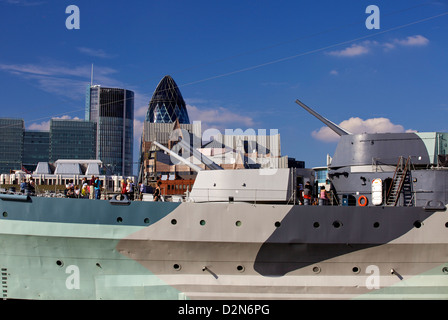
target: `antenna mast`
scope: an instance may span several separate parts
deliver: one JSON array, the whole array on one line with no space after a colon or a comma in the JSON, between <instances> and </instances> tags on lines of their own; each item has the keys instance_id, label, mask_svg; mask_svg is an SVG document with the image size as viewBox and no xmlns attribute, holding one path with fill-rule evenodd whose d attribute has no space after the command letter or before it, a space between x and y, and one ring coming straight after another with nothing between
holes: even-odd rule
<instances>
[{"instance_id":1,"label":"antenna mast","mask_svg":"<svg viewBox=\"0 0 448 320\"><path fill-rule=\"evenodd\" d=\"M91 80L90 85L92 88L93 84L93 76L94 68L92 63L91 70Z\"/></svg>"}]
</instances>

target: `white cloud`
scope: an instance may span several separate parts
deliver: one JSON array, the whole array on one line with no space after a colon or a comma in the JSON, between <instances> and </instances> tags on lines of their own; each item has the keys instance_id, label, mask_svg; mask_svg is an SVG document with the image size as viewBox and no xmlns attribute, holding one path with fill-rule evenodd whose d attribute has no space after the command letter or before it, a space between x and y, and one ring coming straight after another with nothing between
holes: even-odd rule
<instances>
[{"instance_id":1,"label":"white cloud","mask_svg":"<svg viewBox=\"0 0 448 320\"><path fill-rule=\"evenodd\" d=\"M402 125L393 124L389 119L385 118L373 118L365 120L358 117L352 117L351 119L345 120L339 124L339 126L354 134L365 133L387 133L414 132L414 130L408 129L406 131ZM339 136L326 126L322 127L318 130L313 131L311 134L316 139L326 142L333 142L338 141Z\"/></svg>"},{"instance_id":2,"label":"white cloud","mask_svg":"<svg viewBox=\"0 0 448 320\"><path fill-rule=\"evenodd\" d=\"M429 39L421 35L413 35L405 38L399 39L397 38L387 42L369 41L370 40L364 41L358 44L353 44L346 48L340 50L332 51L326 53L333 56L342 57L354 57L364 55L370 52L377 47L382 47L386 51L394 49L400 46L403 47L408 47L425 46L429 44Z\"/></svg>"},{"instance_id":3,"label":"white cloud","mask_svg":"<svg viewBox=\"0 0 448 320\"><path fill-rule=\"evenodd\" d=\"M351 46L341 50L328 52L328 54L335 56L342 57L352 57L367 54L370 50L369 45L370 47L370 41L367 41L362 44L352 44Z\"/></svg>"},{"instance_id":4,"label":"white cloud","mask_svg":"<svg viewBox=\"0 0 448 320\"><path fill-rule=\"evenodd\" d=\"M254 120L250 117L237 114L223 107L209 108L199 108L199 107L187 104L187 110L190 118L190 122L197 121L201 121L203 130L207 128L215 128L219 130L223 130L227 128L236 128L239 126L243 126L249 128L254 126Z\"/></svg>"},{"instance_id":5,"label":"white cloud","mask_svg":"<svg viewBox=\"0 0 448 320\"><path fill-rule=\"evenodd\" d=\"M134 141L135 141L139 142L142 134L144 125L144 121L138 120L139 119L134 119L134 129L133 127L134 133Z\"/></svg>"},{"instance_id":6,"label":"white cloud","mask_svg":"<svg viewBox=\"0 0 448 320\"><path fill-rule=\"evenodd\" d=\"M340 73L336 70L331 70L329 73L331 74L329 75L334 75L336 76Z\"/></svg>"},{"instance_id":7,"label":"white cloud","mask_svg":"<svg viewBox=\"0 0 448 320\"><path fill-rule=\"evenodd\" d=\"M10 72L14 72L17 74L43 76L67 76L80 77L90 81L91 70L91 66L89 65L73 67L64 65L56 62L51 63L33 64L0 64L0 69L6 71ZM115 73L117 71L108 67L95 67L95 75L102 77Z\"/></svg>"},{"instance_id":8,"label":"white cloud","mask_svg":"<svg viewBox=\"0 0 448 320\"><path fill-rule=\"evenodd\" d=\"M84 54L95 57L102 58L112 58L115 56L105 52L104 50L100 49L96 49L84 47L77 47L78 51Z\"/></svg>"},{"instance_id":9,"label":"white cloud","mask_svg":"<svg viewBox=\"0 0 448 320\"><path fill-rule=\"evenodd\" d=\"M38 64L0 64L0 71L5 71L25 79L35 82L40 89L53 94L79 101L84 101L87 87L90 83L91 69L90 65L70 67L60 63L47 63ZM143 121L145 117L150 97L146 94L142 93L138 90L128 86L112 77L117 71L108 67L95 66L94 71L94 84L99 84L106 87L115 87L128 89L134 91L134 136L139 142L143 127ZM50 120L46 121L31 123L27 128L31 130L48 131L50 126ZM52 114L41 119L59 118L62 119L71 119L71 116L60 116ZM72 111L79 112L84 110L84 104L82 103L79 109Z\"/></svg>"},{"instance_id":10,"label":"white cloud","mask_svg":"<svg viewBox=\"0 0 448 320\"><path fill-rule=\"evenodd\" d=\"M22 6L36 6L41 5L46 3L46 1L35 1L17 0L2 0L1 2L13 5Z\"/></svg>"},{"instance_id":11,"label":"white cloud","mask_svg":"<svg viewBox=\"0 0 448 320\"><path fill-rule=\"evenodd\" d=\"M49 131L50 127L50 120L46 121L43 121L39 123L33 123L26 129L30 130L45 131ZM67 115L62 115L64 116L56 117L51 118L54 119L58 119L71 120L69 119L76 120L81 120L80 118L76 117L72 118L71 116Z\"/></svg>"},{"instance_id":12,"label":"white cloud","mask_svg":"<svg viewBox=\"0 0 448 320\"><path fill-rule=\"evenodd\" d=\"M406 39L395 39L389 42L382 44L386 50L390 50L395 48L398 46L403 46L407 47L416 46L425 46L429 44L429 39L421 35L413 35L415 36L411 36L404 38Z\"/></svg>"},{"instance_id":13,"label":"white cloud","mask_svg":"<svg viewBox=\"0 0 448 320\"><path fill-rule=\"evenodd\" d=\"M403 40L397 40L399 44L406 46L424 46L428 44L429 42L430 41L426 38L420 35L415 35L417 36L410 36Z\"/></svg>"},{"instance_id":14,"label":"white cloud","mask_svg":"<svg viewBox=\"0 0 448 320\"><path fill-rule=\"evenodd\" d=\"M149 102L151 98L151 95L142 93L138 90L131 88L128 89L134 91L134 116L135 118L139 118L143 120L145 119L148 108Z\"/></svg>"},{"instance_id":15,"label":"white cloud","mask_svg":"<svg viewBox=\"0 0 448 320\"><path fill-rule=\"evenodd\" d=\"M38 87L44 91L63 96L76 100L84 99L85 95L86 86L90 83L91 69L90 65L72 67L64 64L54 62L48 63L36 64L0 64L0 70L4 71L29 80L35 81ZM95 74L94 78L95 82L105 86L117 86L122 84L115 80L110 76L118 71L108 67L95 67Z\"/></svg>"},{"instance_id":16,"label":"white cloud","mask_svg":"<svg viewBox=\"0 0 448 320\"><path fill-rule=\"evenodd\" d=\"M45 122L37 123L32 123L28 128L28 130L47 131L49 131L50 123L50 121L43 121Z\"/></svg>"}]
</instances>

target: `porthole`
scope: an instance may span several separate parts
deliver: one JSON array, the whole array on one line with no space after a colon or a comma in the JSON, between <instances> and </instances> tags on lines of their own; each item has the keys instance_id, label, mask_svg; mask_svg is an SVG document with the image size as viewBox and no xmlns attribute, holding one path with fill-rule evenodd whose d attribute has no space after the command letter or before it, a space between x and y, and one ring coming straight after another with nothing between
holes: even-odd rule
<instances>
[{"instance_id":1,"label":"porthole","mask_svg":"<svg viewBox=\"0 0 448 320\"><path fill-rule=\"evenodd\" d=\"M415 228L420 228L422 226L422 222L418 220L416 220L413 225L414 225Z\"/></svg>"},{"instance_id":2,"label":"porthole","mask_svg":"<svg viewBox=\"0 0 448 320\"><path fill-rule=\"evenodd\" d=\"M321 268L317 266L314 266L312 270L315 274L316 272L316 274L321 272Z\"/></svg>"},{"instance_id":3,"label":"porthole","mask_svg":"<svg viewBox=\"0 0 448 320\"><path fill-rule=\"evenodd\" d=\"M238 265L236 269L238 270L236 271L243 272L244 272L245 269L244 266L240 265Z\"/></svg>"},{"instance_id":4,"label":"porthole","mask_svg":"<svg viewBox=\"0 0 448 320\"><path fill-rule=\"evenodd\" d=\"M8 215L9 214L5 211L5 213L4 211L2 215L4 215L2 216L6 218Z\"/></svg>"},{"instance_id":5,"label":"porthole","mask_svg":"<svg viewBox=\"0 0 448 320\"><path fill-rule=\"evenodd\" d=\"M442 271L444 274L448 274L448 267L444 267L443 266Z\"/></svg>"},{"instance_id":6,"label":"porthole","mask_svg":"<svg viewBox=\"0 0 448 320\"><path fill-rule=\"evenodd\" d=\"M177 220L176 219L172 219L171 222L172 225L176 225L177 224Z\"/></svg>"},{"instance_id":7,"label":"porthole","mask_svg":"<svg viewBox=\"0 0 448 320\"><path fill-rule=\"evenodd\" d=\"M145 224L149 224L150 223L150 219L149 218L145 218L144 221Z\"/></svg>"},{"instance_id":8,"label":"porthole","mask_svg":"<svg viewBox=\"0 0 448 320\"><path fill-rule=\"evenodd\" d=\"M62 267L64 264L62 260L57 260L56 263L57 266Z\"/></svg>"},{"instance_id":9,"label":"porthole","mask_svg":"<svg viewBox=\"0 0 448 320\"><path fill-rule=\"evenodd\" d=\"M235 225L238 227L242 225L242 222L238 220L239 221L236 221Z\"/></svg>"},{"instance_id":10,"label":"porthole","mask_svg":"<svg viewBox=\"0 0 448 320\"><path fill-rule=\"evenodd\" d=\"M123 221L122 217L117 217L117 220L116 220L118 223L122 223Z\"/></svg>"},{"instance_id":11,"label":"porthole","mask_svg":"<svg viewBox=\"0 0 448 320\"><path fill-rule=\"evenodd\" d=\"M342 224L340 221L336 220L332 223L332 224L334 228L339 228L343 225Z\"/></svg>"},{"instance_id":12,"label":"porthole","mask_svg":"<svg viewBox=\"0 0 448 320\"><path fill-rule=\"evenodd\" d=\"M360 268L356 266L355 265L352 269L352 272L355 273L359 273L360 272Z\"/></svg>"},{"instance_id":13,"label":"porthole","mask_svg":"<svg viewBox=\"0 0 448 320\"><path fill-rule=\"evenodd\" d=\"M205 220L200 220L200 225L203 226L207 223L206 222Z\"/></svg>"},{"instance_id":14,"label":"porthole","mask_svg":"<svg viewBox=\"0 0 448 320\"><path fill-rule=\"evenodd\" d=\"M320 226L319 222L314 222L313 225L314 228L319 228Z\"/></svg>"},{"instance_id":15,"label":"porthole","mask_svg":"<svg viewBox=\"0 0 448 320\"><path fill-rule=\"evenodd\" d=\"M448 222L446 222L445 225L446 228L448 228Z\"/></svg>"},{"instance_id":16,"label":"porthole","mask_svg":"<svg viewBox=\"0 0 448 320\"><path fill-rule=\"evenodd\" d=\"M274 227L278 227L277 228L281 226L281 222L280 221L276 221L274 225L276 226Z\"/></svg>"},{"instance_id":17,"label":"porthole","mask_svg":"<svg viewBox=\"0 0 448 320\"><path fill-rule=\"evenodd\" d=\"M379 228L380 224L379 222L375 222L373 225L374 228Z\"/></svg>"},{"instance_id":18,"label":"porthole","mask_svg":"<svg viewBox=\"0 0 448 320\"><path fill-rule=\"evenodd\" d=\"M181 269L181 265L179 264L174 264L173 267L174 270L179 271Z\"/></svg>"}]
</instances>

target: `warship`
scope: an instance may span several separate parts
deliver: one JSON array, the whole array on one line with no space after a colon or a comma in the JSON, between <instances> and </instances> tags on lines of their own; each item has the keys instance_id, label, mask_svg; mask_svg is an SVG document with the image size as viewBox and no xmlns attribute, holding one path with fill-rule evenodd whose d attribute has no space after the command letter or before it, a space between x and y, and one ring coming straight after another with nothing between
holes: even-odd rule
<instances>
[{"instance_id":1,"label":"warship","mask_svg":"<svg viewBox=\"0 0 448 320\"><path fill-rule=\"evenodd\" d=\"M341 137L328 167L328 199L326 205L302 205L298 198L298 181L314 183L313 170L277 169L223 170L211 162L207 171L197 167L197 176L190 194L179 202L131 201L125 197L106 200L88 200L42 197L6 192L0 195L0 262L2 299L11 299L227 299L448 299L448 215L446 211L448 192L448 133L431 132L381 133L352 134L322 116L297 99L299 105L323 122Z\"/></svg>"}]
</instances>

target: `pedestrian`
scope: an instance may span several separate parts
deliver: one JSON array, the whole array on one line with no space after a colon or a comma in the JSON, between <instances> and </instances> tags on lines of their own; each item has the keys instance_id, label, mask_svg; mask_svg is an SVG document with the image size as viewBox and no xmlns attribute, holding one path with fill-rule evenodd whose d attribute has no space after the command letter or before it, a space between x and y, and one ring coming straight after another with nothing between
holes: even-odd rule
<instances>
[{"instance_id":1,"label":"pedestrian","mask_svg":"<svg viewBox=\"0 0 448 320\"><path fill-rule=\"evenodd\" d=\"M304 205L310 205L311 203L311 199L312 189L309 181L307 181L304 188L303 195L304 201Z\"/></svg>"},{"instance_id":2,"label":"pedestrian","mask_svg":"<svg viewBox=\"0 0 448 320\"><path fill-rule=\"evenodd\" d=\"M25 193L27 186L26 180L23 180L21 184L20 185L20 191L23 193Z\"/></svg>"},{"instance_id":3,"label":"pedestrian","mask_svg":"<svg viewBox=\"0 0 448 320\"><path fill-rule=\"evenodd\" d=\"M128 196L128 199L133 200L134 200L134 185L132 180L131 179L127 179L127 183L126 192Z\"/></svg>"},{"instance_id":4,"label":"pedestrian","mask_svg":"<svg viewBox=\"0 0 448 320\"><path fill-rule=\"evenodd\" d=\"M321 186L320 191L319 205L326 205L327 203L327 201L326 190L324 186Z\"/></svg>"},{"instance_id":5,"label":"pedestrian","mask_svg":"<svg viewBox=\"0 0 448 320\"><path fill-rule=\"evenodd\" d=\"M86 184L83 184L81 191L81 198L88 199L89 195L87 187L88 188L87 182Z\"/></svg>"},{"instance_id":6,"label":"pedestrian","mask_svg":"<svg viewBox=\"0 0 448 320\"><path fill-rule=\"evenodd\" d=\"M161 199L161 191L160 184L161 186L161 181L158 181L153 195L154 197L153 196L154 201L160 201Z\"/></svg>"},{"instance_id":7,"label":"pedestrian","mask_svg":"<svg viewBox=\"0 0 448 320\"><path fill-rule=\"evenodd\" d=\"M126 182L123 178L121 181L121 194L126 194L126 193L127 189L126 191L127 186Z\"/></svg>"},{"instance_id":8,"label":"pedestrian","mask_svg":"<svg viewBox=\"0 0 448 320\"><path fill-rule=\"evenodd\" d=\"M75 198L79 198L80 196L80 190L78 185L75 185L74 188L74 196Z\"/></svg>"},{"instance_id":9,"label":"pedestrian","mask_svg":"<svg viewBox=\"0 0 448 320\"><path fill-rule=\"evenodd\" d=\"M101 195L101 182L99 178L100 177L96 177L95 179L94 186L94 195L95 193L94 199L100 199Z\"/></svg>"},{"instance_id":10,"label":"pedestrian","mask_svg":"<svg viewBox=\"0 0 448 320\"><path fill-rule=\"evenodd\" d=\"M93 174L89 182L89 199L94 199L94 191L95 177Z\"/></svg>"},{"instance_id":11,"label":"pedestrian","mask_svg":"<svg viewBox=\"0 0 448 320\"><path fill-rule=\"evenodd\" d=\"M143 192L145 189L145 187L143 183L138 184L140 185L139 190L139 200L142 201L143 199Z\"/></svg>"},{"instance_id":12,"label":"pedestrian","mask_svg":"<svg viewBox=\"0 0 448 320\"><path fill-rule=\"evenodd\" d=\"M68 183L66 183L65 196L70 198L74 197L74 188L73 179L70 179Z\"/></svg>"},{"instance_id":13,"label":"pedestrian","mask_svg":"<svg viewBox=\"0 0 448 320\"><path fill-rule=\"evenodd\" d=\"M303 203L303 195L304 191L303 186L302 184L299 184L297 188L298 192L298 204L302 205Z\"/></svg>"}]
</instances>

